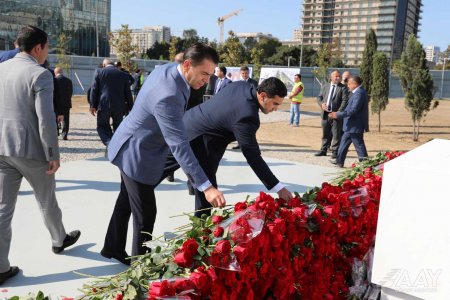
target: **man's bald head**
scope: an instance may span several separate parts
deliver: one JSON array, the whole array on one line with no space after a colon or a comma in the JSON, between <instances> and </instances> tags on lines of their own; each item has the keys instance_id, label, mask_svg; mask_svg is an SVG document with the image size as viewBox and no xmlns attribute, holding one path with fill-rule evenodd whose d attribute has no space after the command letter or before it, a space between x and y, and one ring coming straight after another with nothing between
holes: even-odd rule
<instances>
[{"instance_id":1,"label":"man's bald head","mask_svg":"<svg viewBox=\"0 0 450 300\"><path fill-rule=\"evenodd\" d=\"M113 65L112 61L110 59L106 58L103 60L103 66L106 67L108 65Z\"/></svg>"},{"instance_id":2,"label":"man's bald head","mask_svg":"<svg viewBox=\"0 0 450 300\"><path fill-rule=\"evenodd\" d=\"M56 67L54 70L55 76L60 75L64 74L63 73L63 69L59 67Z\"/></svg>"}]
</instances>

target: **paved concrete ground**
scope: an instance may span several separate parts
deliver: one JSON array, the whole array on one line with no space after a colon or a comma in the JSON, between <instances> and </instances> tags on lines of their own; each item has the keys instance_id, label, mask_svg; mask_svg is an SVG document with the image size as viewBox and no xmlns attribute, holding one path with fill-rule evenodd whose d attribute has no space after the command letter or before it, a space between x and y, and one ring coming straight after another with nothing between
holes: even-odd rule
<instances>
[{"instance_id":1,"label":"paved concrete ground","mask_svg":"<svg viewBox=\"0 0 450 300\"><path fill-rule=\"evenodd\" d=\"M73 297L80 294L78 290L87 279L72 272L74 271L97 276L111 275L124 270L124 266L99 255L110 216L118 193L119 183L118 169L102 158L76 161L63 164L57 175L57 195L63 214L63 219L67 230L80 229L82 233L78 244L59 255L52 254L50 238L44 226L31 189L25 180L22 185L13 222L13 238L10 254L11 263L20 267L22 271L18 275L0 287L0 299L16 295L25 295L29 292L41 291L54 297ZM156 192L158 211L154 234L159 235L176 227L187 223L187 217L169 218L171 216L193 211L194 197L188 195L185 182L186 177L180 170L175 173L176 180L173 184L165 181L159 186ZM221 189L225 192L228 203L233 203L243 200L248 194L254 198L259 191L265 189L251 169L240 152L228 150L225 155L218 173L218 181ZM280 180L289 186L292 191L305 192L308 187L316 186L333 176L337 169L273 159L266 159L270 167Z\"/></svg>"}]
</instances>

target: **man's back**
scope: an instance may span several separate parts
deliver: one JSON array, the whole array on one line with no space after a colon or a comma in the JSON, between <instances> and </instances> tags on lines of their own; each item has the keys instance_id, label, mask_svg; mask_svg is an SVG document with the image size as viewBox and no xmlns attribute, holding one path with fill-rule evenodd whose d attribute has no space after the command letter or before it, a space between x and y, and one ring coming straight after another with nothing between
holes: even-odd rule
<instances>
[{"instance_id":1,"label":"man's back","mask_svg":"<svg viewBox=\"0 0 450 300\"><path fill-rule=\"evenodd\" d=\"M61 111L61 112L65 112L69 110L72 106L72 104L71 100L73 92L73 88L72 81L68 78L62 75L58 75L57 77L56 75L56 81L55 81L58 86L59 98L60 104L59 102L59 107Z\"/></svg>"},{"instance_id":2,"label":"man's back","mask_svg":"<svg viewBox=\"0 0 450 300\"><path fill-rule=\"evenodd\" d=\"M362 133L369 130L368 123L368 101L367 92L360 86L350 97L348 104L345 110L348 116L344 118L343 129L345 132L358 133Z\"/></svg>"},{"instance_id":3,"label":"man's back","mask_svg":"<svg viewBox=\"0 0 450 300\"><path fill-rule=\"evenodd\" d=\"M239 81L228 85L219 93L215 95L209 100L187 111L183 119L187 129L189 139L191 140L203 134L207 134L227 137L228 143L235 140L234 132L240 129L239 124L240 123L255 127L255 133L259 125L259 118L258 114L259 108L256 98L256 91L253 86L243 81Z\"/></svg>"},{"instance_id":4,"label":"man's back","mask_svg":"<svg viewBox=\"0 0 450 300\"><path fill-rule=\"evenodd\" d=\"M29 55L21 53L9 61L0 64L0 96L0 142L0 155L26 158L44 161L58 159L59 157L55 117L53 110L53 79L51 73L42 67Z\"/></svg>"},{"instance_id":5,"label":"man's back","mask_svg":"<svg viewBox=\"0 0 450 300\"><path fill-rule=\"evenodd\" d=\"M132 103L132 99L128 74L125 73L117 69L111 65L104 68L98 71L94 79L91 92L91 100L92 106L98 110L109 110L126 113L127 108L131 111Z\"/></svg>"}]
</instances>

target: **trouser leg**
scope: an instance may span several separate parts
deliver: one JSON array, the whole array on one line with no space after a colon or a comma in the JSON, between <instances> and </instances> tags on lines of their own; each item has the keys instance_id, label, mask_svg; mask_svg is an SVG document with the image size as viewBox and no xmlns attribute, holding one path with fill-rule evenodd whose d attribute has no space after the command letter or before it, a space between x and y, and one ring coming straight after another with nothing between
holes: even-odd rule
<instances>
[{"instance_id":1,"label":"trouser leg","mask_svg":"<svg viewBox=\"0 0 450 300\"><path fill-rule=\"evenodd\" d=\"M64 120L63 124L62 133L63 137L67 137L69 129L70 123L70 111L66 111L68 112L64 113Z\"/></svg>"},{"instance_id":2,"label":"trouser leg","mask_svg":"<svg viewBox=\"0 0 450 300\"><path fill-rule=\"evenodd\" d=\"M331 128L331 124L329 119L325 119L327 120L322 120L322 140L321 151L327 152L328 148L330 147L332 135Z\"/></svg>"},{"instance_id":3,"label":"trouser leg","mask_svg":"<svg viewBox=\"0 0 450 300\"><path fill-rule=\"evenodd\" d=\"M300 117L300 104L298 103L296 104L294 104L294 116L295 114L294 121L295 125L299 125Z\"/></svg>"},{"instance_id":4,"label":"trouser leg","mask_svg":"<svg viewBox=\"0 0 450 300\"><path fill-rule=\"evenodd\" d=\"M110 123L110 113L109 111L99 110L101 111L97 111L97 131L100 138L102 142L105 146L107 146L113 134Z\"/></svg>"},{"instance_id":5,"label":"trouser leg","mask_svg":"<svg viewBox=\"0 0 450 300\"><path fill-rule=\"evenodd\" d=\"M52 246L60 247L63 243L66 233L62 220L62 213L57 201L55 191L56 187L55 178L55 174L47 175L46 172L48 169L48 162L37 161L19 158L14 158L16 166L33 189L44 223L50 234L52 242Z\"/></svg>"},{"instance_id":6,"label":"trouser leg","mask_svg":"<svg viewBox=\"0 0 450 300\"><path fill-rule=\"evenodd\" d=\"M355 133L353 134L352 135L352 143L354 144L355 148L356 151L358 155L359 161L361 161L367 158L368 156L367 150L365 145L363 137L363 133Z\"/></svg>"},{"instance_id":7,"label":"trouser leg","mask_svg":"<svg viewBox=\"0 0 450 300\"><path fill-rule=\"evenodd\" d=\"M347 153L352 141L350 133L348 133L344 132L344 133L342 136L341 142L338 151L336 161L339 164L344 165Z\"/></svg>"},{"instance_id":8,"label":"trouser leg","mask_svg":"<svg viewBox=\"0 0 450 300\"><path fill-rule=\"evenodd\" d=\"M332 138L331 145L331 149L333 153L337 153L338 151L341 138L342 134L342 120L336 119L335 119L331 121L331 132Z\"/></svg>"},{"instance_id":9,"label":"trouser leg","mask_svg":"<svg viewBox=\"0 0 450 300\"><path fill-rule=\"evenodd\" d=\"M157 212L156 201L154 191L154 186L143 184L136 181L128 177L123 172L122 175L128 193L129 201L133 217L133 237L132 256L145 254L147 249L143 245L143 243L152 239L151 234L152 234Z\"/></svg>"},{"instance_id":10,"label":"trouser leg","mask_svg":"<svg viewBox=\"0 0 450 300\"><path fill-rule=\"evenodd\" d=\"M294 105L295 104L291 103L290 108L290 115L289 124L293 124L294 120L295 110L294 112L295 107L294 109Z\"/></svg>"},{"instance_id":11,"label":"trouser leg","mask_svg":"<svg viewBox=\"0 0 450 300\"><path fill-rule=\"evenodd\" d=\"M8 259L12 234L11 224L17 200L17 197L22 178L20 172L8 163L8 157L0 156L0 273L7 272L10 268L10 263Z\"/></svg>"},{"instance_id":12,"label":"trouser leg","mask_svg":"<svg viewBox=\"0 0 450 300\"><path fill-rule=\"evenodd\" d=\"M131 209L129 201L128 192L122 177L121 178L121 183L120 190L109 224L105 238L104 245L104 249L110 252L115 253L121 253L125 252L126 242L127 237L128 225L131 214Z\"/></svg>"},{"instance_id":13,"label":"trouser leg","mask_svg":"<svg viewBox=\"0 0 450 300\"><path fill-rule=\"evenodd\" d=\"M117 132L116 131L123 120L124 116L123 113L115 113L111 114L111 115L113 123L113 132ZM112 135L111 136L112 138Z\"/></svg>"}]
</instances>

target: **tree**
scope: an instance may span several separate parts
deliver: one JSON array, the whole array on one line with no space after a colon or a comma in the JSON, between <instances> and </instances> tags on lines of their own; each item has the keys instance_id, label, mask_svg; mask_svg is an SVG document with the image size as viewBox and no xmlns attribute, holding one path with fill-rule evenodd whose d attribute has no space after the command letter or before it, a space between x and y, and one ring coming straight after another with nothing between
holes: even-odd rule
<instances>
[{"instance_id":1,"label":"tree","mask_svg":"<svg viewBox=\"0 0 450 300\"><path fill-rule=\"evenodd\" d=\"M181 39L179 37L173 36L172 37L170 42L169 53L169 60L172 61L173 61L176 55L177 54L182 51L181 50L179 44L181 43Z\"/></svg>"},{"instance_id":2,"label":"tree","mask_svg":"<svg viewBox=\"0 0 450 300\"><path fill-rule=\"evenodd\" d=\"M184 29L183 32L182 36L183 36L181 48L179 52L185 51L187 49L197 42L206 42L203 40L201 41L200 37L198 35L196 30L194 29Z\"/></svg>"},{"instance_id":3,"label":"tree","mask_svg":"<svg viewBox=\"0 0 450 300\"><path fill-rule=\"evenodd\" d=\"M170 44L169 44L165 42L164 41L160 43L161 42L156 41L152 46L151 48L147 49L146 54L147 58L150 59L160 59L169 60L169 52Z\"/></svg>"},{"instance_id":4,"label":"tree","mask_svg":"<svg viewBox=\"0 0 450 300\"><path fill-rule=\"evenodd\" d=\"M258 43L259 45L263 50L263 63L266 63L266 59L265 61L264 58L268 58L272 56L277 52L277 48L283 45L281 43L278 39L273 38L269 38L263 37L264 38L260 38Z\"/></svg>"},{"instance_id":5,"label":"tree","mask_svg":"<svg viewBox=\"0 0 450 300\"><path fill-rule=\"evenodd\" d=\"M303 46L302 61L302 66L308 67L312 67L317 64L316 63L317 55L317 51L313 48L309 46Z\"/></svg>"},{"instance_id":6,"label":"tree","mask_svg":"<svg viewBox=\"0 0 450 300\"><path fill-rule=\"evenodd\" d=\"M246 62L244 60L245 54L245 47L241 44L239 40L235 35L233 31L229 31L229 36L221 46L220 49L220 56L222 61L228 66L238 66Z\"/></svg>"},{"instance_id":7,"label":"tree","mask_svg":"<svg viewBox=\"0 0 450 300\"><path fill-rule=\"evenodd\" d=\"M373 57L377 50L377 37L374 30L370 28L370 31L366 35L365 44L365 48L363 54L362 62L360 68L360 76L362 80L362 86L366 89L370 100L372 81Z\"/></svg>"},{"instance_id":8,"label":"tree","mask_svg":"<svg viewBox=\"0 0 450 300\"><path fill-rule=\"evenodd\" d=\"M317 64L319 68L313 70L313 73L323 85L325 83L328 81L328 70L330 66L331 58L331 48L329 44L328 43L324 43L318 48L317 53Z\"/></svg>"},{"instance_id":9,"label":"tree","mask_svg":"<svg viewBox=\"0 0 450 300\"><path fill-rule=\"evenodd\" d=\"M382 52L377 52L373 57L373 67L371 93L371 109L373 114L378 114L378 131L381 132L381 112L385 110L389 100L388 98L389 92L389 61L386 55Z\"/></svg>"},{"instance_id":10,"label":"tree","mask_svg":"<svg viewBox=\"0 0 450 300\"><path fill-rule=\"evenodd\" d=\"M433 80L426 65L425 53L421 44L413 34L411 34L408 39L406 47L401 56L399 67L399 76L403 91L405 95L405 108L410 111L413 124L413 140L418 141L419 136L420 122L423 117L425 117L428 111L437 107L439 102L435 100L432 107L432 103L434 90Z\"/></svg>"},{"instance_id":11,"label":"tree","mask_svg":"<svg viewBox=\"0 0 450 300\"><path fill-rule=\"evenodd\" d=\"M135 65L131 59L135 54L137 50L135 46L132 45L132 40L131 31L128 24L122 24L120 30L115 34L110 33L110 45L116 50L117 56L121 62L123 68L130 72L131 72L135 69Z\"/></svg>"},{"instance_id":12,"label":"tree","mask_svg":"<svg viewBox=\"0 0 450 300\"><path fill-rule=\"evenodd\" d=\"M69 43L71 39L72 38L63 32L59 35L56 48L56 54L58 61L58 62L55 67L59 67L62 68L67 74L71 68L71 60L69 56L67 55L69 47Z\"/></svg>"},{"instance_id":13,"label":"tree","mask_svg":"<svg viewBox=\"0 0 450 300\"><path fill-rule=\"evenodd\" d=\"M251 52L251 61L253 64L253 77L255 78L259 78L260 76L260 72L262 64L263 49L261 47L257 46L253 48L252 48L250 52Z\"/></svg>"}]
</instances>

